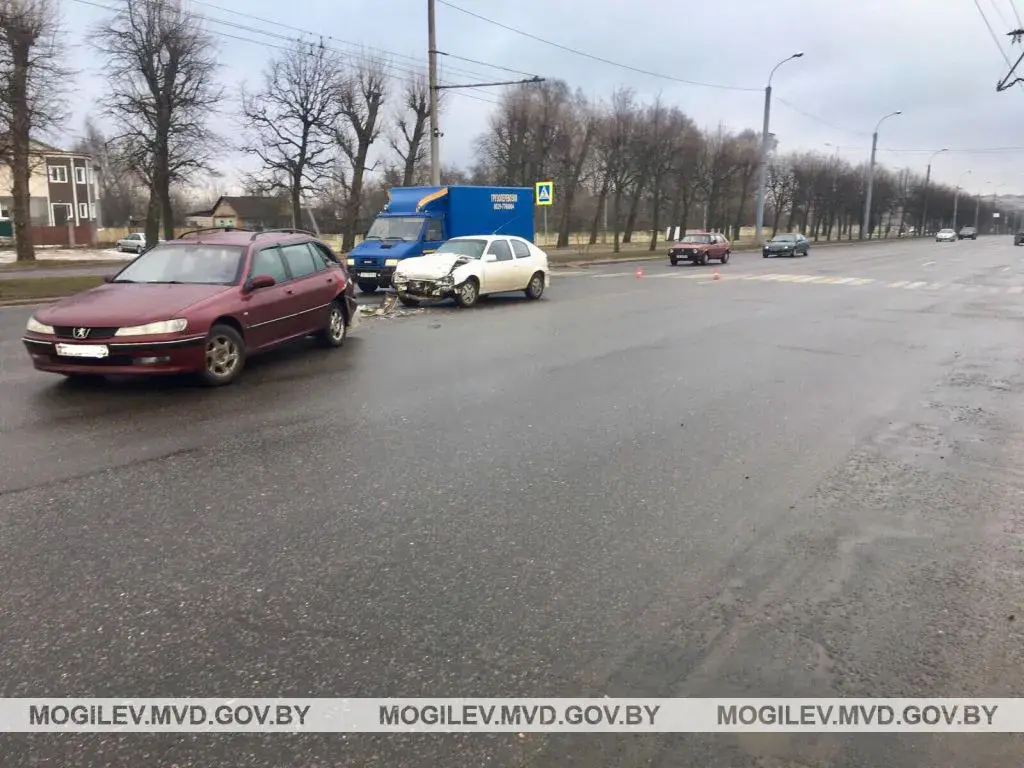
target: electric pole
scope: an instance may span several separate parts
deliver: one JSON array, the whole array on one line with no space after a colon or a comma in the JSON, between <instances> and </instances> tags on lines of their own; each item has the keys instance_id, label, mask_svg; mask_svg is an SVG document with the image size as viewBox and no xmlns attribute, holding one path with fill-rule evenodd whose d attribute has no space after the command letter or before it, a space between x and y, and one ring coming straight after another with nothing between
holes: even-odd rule
<instances>
[{"instance_id":1,"label":"electric pole","mask_svg":"<svg viewBox=\"0 0 1024 768\"><path fill-rule=\"evenodd\" d=\"M901 115L901 111L898 110L883 117L879 120L873 133L872 142L872 146L867 178L867 187L863 220L859 233L859 239L863 239L866 232L870 237L871 227L871 222L870 220L873 189L873 176L876 157L878 134L881 124L887 119L894 116Z\"/></svg>"},{"instance_id":2,"label":"electric pole","mask_svg":"<svg viewBox=\"0 0 1024 768\"><path fill-rule=\"evenodd\" d=\"M927 211L929 192L930 178L932 163L934 159L937 155L948 151L947 147L934 152L929 161L927 167L925 185L921 225L919 235L926 235L927 225Z\"/></svg>"},{"instance_id":3,"label":"electric pole","mask_svg":"<svg viewBox=\"0 0 1024 768\"><path fill-rule=\"evenodd\" d=\"M756 232L755 237L758 243L763 242L763 232L767 175L767 165L770 137L769 129L770 121L771 93L772 93L771 80L776 70L786 62L804 56L803 52L798 52L779 62L771 71L765 91L765 99L759 169L759 180L756 209Z\"/></svg>"},{"instance_id":4,"label":"electric pole","mask_svg":"<svg viewBox=\"0 0 1024 768\"><path fill-rule=\"evenodd\" d=\"M429 88L431 139L430 147L431 159L431 185L440 186L440 150L439 141L440 135L438 119L438 92L435 7L435 0L428 0L428 24Z\"/></svg>"}]
</instances>

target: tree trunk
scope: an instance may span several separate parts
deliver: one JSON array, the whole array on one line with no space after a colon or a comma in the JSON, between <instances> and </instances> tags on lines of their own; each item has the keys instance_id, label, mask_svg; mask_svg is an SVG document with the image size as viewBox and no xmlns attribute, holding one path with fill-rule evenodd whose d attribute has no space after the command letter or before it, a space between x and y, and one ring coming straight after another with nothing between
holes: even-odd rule
<instances>
[{"instance_id":1,"label":"tree trunk","mask_svg":"<svg viewBox=\"0 0 1024 768\"><path fill-rule=\"evenodd\" d=\"M620 218L622 193L617 188L614 195L613 214L613 253L620 253L620 244L619 233L620 228L619 224Z\"/></svg>"},{"instance_id":2,"label":"tree trunk","mask_svg":"<svg viewBox=\"0 0 1024 768\"><path fill-rule=\"evenodd\" d=\"M602 186L597 202L597 207L592 222L589 241L590 246L596 244L600 225L609 190L609 183L607 179L603 181Z\"/></svg>"},{"instance_id":3,"label":"tree trunk","mask_svg":"<svg viewBox=\"0 0 1024 768\"><path fill-rule=\"evenodd\" d=\"M773 239L778 231L779 223L782 213L781 206L773 206L772 234Z\"/></svg>"},{"instance_id":4,"label":"tree trunk","mask_svg":"<svg viewBox=\"0 0 1024 768\"><path fill-rule=\"evenodd\" d=\"M290 195L292 222L292 227L300 230L302 222L301 187L302 180L300 173L296 173L292 180Z\"/></svg>"},{"instance_id":5,"label":"tree trunk","mask_svg":"<svg viewBox=\"0 0 1024 768\"><path fill-rule=\"evenodd\" d=\"M649 251L654 252L657 246L660 223L661 193L661 182L659 178L655 178L654 182L652 202L652 229L649 247Z\"/></svg>"},{"instance_id":6,"label":"tree trunk","mask_svg":"<svg viewBox=\"0 0 1024 768\"><path fill-rule=\"evenodd\" d=\"M353 170L353 175L346 208L344 232L342 248L342 252L349 252L354 248L361 200L366 158L368 147L360 146Z\"/></svg>"},{"instance_id":7,"label":"tree trunk","mask_svg":"<svg viewBox=\"0 0 1024 768\"><path fill-rule=\"evenodd\" d=\"M639 204L644 188L644 183L638 183L635 189L631 202L624 229L623 243L631 243L632 239L632 235L638 213Z\"/></svg>"},{"instance_id":8,"label":"tree trunk","mask_svg":"<svg viewBox=\"0 0 1024 768\"><path fill-rule=\"evenodd\" d=\"M683 207L684 199L685 195L683 190L683 186L681 183L676 193L673 197L671 210L669 220L669 230L668 239L672 240L672 231L678 226L680 226L680 218ZM685 232L680 233L685 235Z\"/></svg>"},{"instance_id":9,"label":"tree trunk","mask_svg":"<svg viewBox=\"0 0 1024 768\"><path fill-rule=\"evenodd\" d=\"M12 180L14 235L16 247L16 260L21 262L36 260L31 228L30 183L30 143L31 121L28 88L30 46L15 38L10 41L13 70L8 88L11 102ZM74 178L68 180L73 183Z\"/></svg>"},{"instance_id":10,"label":"tree trunk","mask_svg":"<svg viewBox=\"0 0 1024 768\"><path fill-rule=\"evenodd\" d=\"M787 224L786 228L788 232L793 230L794 222L796 221L798 213L798 209L795 201L791 206L788 215Z\"/></svg>"},{"instance_id":11,"label":"tree trunk","mask_svg":"<svg viewBox=\"0 0 1024 768\"><path fill-rule=\"evenodd\" d=\"M155 182L151 184L146 216L145 231L146 243L156 243L159 239L160 220L161 202L159 193Z\"/></svg>"},{"instance_id":12,"label":"tree trunk","mask_svg":"<svg viewBox=\"0 0 1024 768\"><path fill-rule=\"evenodd\" d=\"M571 223L572 210L575 202L575 196L584 165L589 154L594 131L592 123L588 123L580 149L571 171L570 177L563 193L564 205L561 218L556 248L568 248Z\"/></svg>"}]
</instances>

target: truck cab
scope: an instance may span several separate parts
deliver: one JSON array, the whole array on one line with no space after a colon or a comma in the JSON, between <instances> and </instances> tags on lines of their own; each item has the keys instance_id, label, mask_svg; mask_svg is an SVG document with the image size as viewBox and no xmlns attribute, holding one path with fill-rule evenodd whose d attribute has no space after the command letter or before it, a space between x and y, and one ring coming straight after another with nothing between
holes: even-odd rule
<instances>
[{"instance_id":1,"label":"truck cab","mask_svg":"<svg viewBox=\"0 0 1024 768\"><path fill-rule=\"evenodd\" d=\"M391 286L395 269L401 260L431 253L447 240L459 236L501 233L523 237L532 241L534 236L533 190L528 188L508 188L452 186L448 187L398 187L389 190L387 204L374 220L363 240L348 255L348 268L363 293L368 293Z\"/></svg>"}]
</instances>

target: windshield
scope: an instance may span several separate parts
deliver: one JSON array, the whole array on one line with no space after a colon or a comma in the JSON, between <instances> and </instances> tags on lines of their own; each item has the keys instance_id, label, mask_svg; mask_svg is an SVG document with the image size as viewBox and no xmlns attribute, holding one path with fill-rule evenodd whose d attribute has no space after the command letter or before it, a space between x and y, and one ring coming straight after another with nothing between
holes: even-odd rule
<instances>
[{"instance_id":1,"label":"windshield","mask_svg":"<svg viewBox=\"0 0 1024 768\"><path fill-rule=\"evenodd\" d=\"M710 240L710 235L692 234L691 235L687 235L682 238L681 242L692 243L709 243L711 239Z\"/></svg>"},{"instance_id":2,"label":"windshield","mask_svg":"<svg viewBox=\"0 0 1024 768\"><path fill-rule=\"evenodd\" d=\"M174 283L230 285L238 281L245 249L240 246L196 244L170 244L158 245L146 252L116 276L114 283Z\"/></svg>"},{"instance_id":3,"label":"windshield","mask_svg":"<svg viewBox=\"0 0 1024 768\"><path fill-rule=\"evenodd\" d=\"M474 259L480 259L486 246L487 240L470 239L465 240L450 240L437 249L437 253L444 253L462 255Z\"/></svg>"},{"instance_id":4,"label":"windshield","mask_svg":"<svg viewBox=\"0 0 1024 768\"><path fill-rule=\"evenodd\" d=\"M776 236L772 238L770 242L795 242L797 236L790 234L781 234Z\"/></svg>"},{"instance_id":5,"label":"windshield","mask_svg":"<svg viewBox=\"0 0 1024 768\"><path fill-rule=\"evenodd\" d=\"M418 240L425 221L422 217L379 217L374 220L364 240L391 240L414 241Z\"/></svg>"}]
</instances>

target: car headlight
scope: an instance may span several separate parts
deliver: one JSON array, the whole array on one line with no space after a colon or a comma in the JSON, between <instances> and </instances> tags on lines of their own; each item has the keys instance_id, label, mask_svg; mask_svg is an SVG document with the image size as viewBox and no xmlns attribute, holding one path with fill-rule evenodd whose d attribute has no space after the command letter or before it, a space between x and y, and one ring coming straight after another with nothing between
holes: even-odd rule
<instances>
[{"instance_id":1,"label":"car headlight","mask_svg":"<svg viewBox=\"0 0 1024 768\"><path fill-rule=\"evenodd\" d=\"M55 332L52 326L43 324L37 321L35 317L30 317L26 326L26 330L35 333L53 335Z\"/></svg>"},{"instance_id":2,"label":"car headlight","mask_svg":"<svg viewBox=\"0 0 1024 768\"><path fill-rule=\"evenodd\" d=\"M385 267L397 267L398 263L399 263L399 259L385 259Z\"/></svg>"},{"instance_id":3,"label":"car headlight","mask_svg":"<svg viewBox=\"0 0 1024 768\"><path fill-rule=\"evenodd\" d=\"M188 324L186 319L174 319L172 320L160 321L137 326L125 327L120 328L115 332L114 336L128 336L151 335L177 333L186 330Z\"/></svg>"},{"instance_id":4,"label":"car headlight","mask_svg":"<svg viewBox=\"0 0 1024 768\"><path fill-rule=\"evenodd\" d=\"M355 259L353 258L349 258L346 260L347 266L355 266Z\"/></svg>"}]
</instances>

